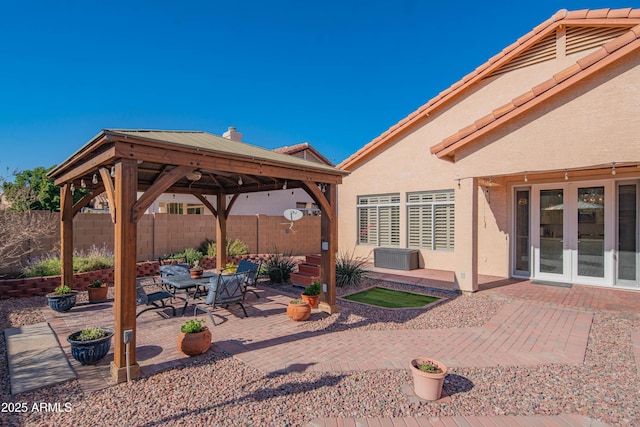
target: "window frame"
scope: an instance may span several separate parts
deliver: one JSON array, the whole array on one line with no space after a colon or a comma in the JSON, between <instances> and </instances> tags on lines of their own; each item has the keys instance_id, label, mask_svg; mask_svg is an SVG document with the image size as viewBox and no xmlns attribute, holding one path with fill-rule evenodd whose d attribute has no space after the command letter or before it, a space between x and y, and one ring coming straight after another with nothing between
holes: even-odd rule
<instances>
[{"instance_id":1,"label":"window frame","mask_svg":"<svg viewBox=\"0 0 640 427\"><path fill-rule=\"evenodd\" d=\"M447 252L451 252L455 250L455 191L452 189L444 190L426 190L406 193L406 218L407 248L435 251ZM415 207L422 209L426 208L430 210L430 224L423 224L424 213L420 211L418 214L420 218L417 227L419 235L417 237L413 235L412 228L417 228L411 216L416 215L412 212ZM447 219L447 223L445 227L444 236L441 235L442 231L438 230L437 206L447 206L448 208L444 214ZM424 242L425 238L424 233L425 228L429 230L430 236L426 239L430 239L425 246ZM444 246L438 243L444 240L447 242ZM420 242L416 245L411 243L416 240ZM418 201L411 201L417 196Z\"/></svg>"},{"instance_id":2,"label":"window frame","mask_svg":"<svg viewBox=\"0 0 640 427\"><path fill-rule=\"evenodd\" d=\"M356 229L357 233L356 238L356 244L364 246L387 247L400 247L400 193L386 193L388 194L358 195L356 198ZM371 210L375 210L375 224L376 234L374 243L372 238L368 237L366 241L362 241L362 237L366 232L369 236L369 226L363 231L361 221L361 212L366 209L369 216ZM381 209L390 208L387 214L389 227L387 231L388 239L381 243L381 235L384 235L380 231L380 215ZM378 199L378 201L363 203L366 199L370 200L374 199ZM388 201L379 202L381 198L388 198ZM371 225L371 220L366 221Z\"/></svg>"}]
</instances>

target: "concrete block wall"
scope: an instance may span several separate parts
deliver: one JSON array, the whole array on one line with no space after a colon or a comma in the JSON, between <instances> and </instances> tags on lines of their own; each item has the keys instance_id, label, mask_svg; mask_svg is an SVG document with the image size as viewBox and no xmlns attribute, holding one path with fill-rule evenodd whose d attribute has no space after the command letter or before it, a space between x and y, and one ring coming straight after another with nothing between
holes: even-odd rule
<instances>
[{"instance_id":1,"label":"concrete block wall","mask_svg":"<svg viewBox=\"0 0 640 427\"><path fill-rule=\"evenodd\" d=\"M320 252L320 216L306 216L294 223L293 229L289 231L289 224L283 216L252 215L232 216L227 219L227 235L231 240L240 239L248 245L250 253L270 253L277 247L280 252L291 252L294 256ZM137 247L137 261L156 260L164 255L184 250L187 247L198 247L205 238L215 240L215 218L211 215L176 215L155 213L143 216L138 224ZM87 214L75 215L73 234L74 250L88 250L93 245L113 249L114 241L114 225L109 214ZM56 223L56 231L51 238L43 239L40 243L41 249L31 256L41 256L59 248L59 223ZM9 265L0 265L0 272L20 271L20 262Z\"/></svg>"}]
</instances>

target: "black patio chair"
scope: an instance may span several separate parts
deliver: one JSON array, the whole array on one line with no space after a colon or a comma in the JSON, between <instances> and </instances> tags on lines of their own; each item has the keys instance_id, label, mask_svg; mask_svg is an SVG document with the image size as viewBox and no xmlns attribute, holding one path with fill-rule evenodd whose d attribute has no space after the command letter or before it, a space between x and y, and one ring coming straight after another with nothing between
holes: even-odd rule
<instances>
[{"instance_id":1,"label":"black patio chair","mask_svg":"<svg viewBox=\"0 0 640 427\"><path fill-rule=\"evenodd\" d=\"M176 309L165 301L172 300L173 296L171 293L163 289L161 281L157 276L153 277L144 277L136 279L136 306L145 306L146 308L136 314L136 318L146 311L153 310L160 310L171 307L174 318L176 315ZM154 287L154 292L148 293L144 288Z\"/></svg>"}]
</instances>

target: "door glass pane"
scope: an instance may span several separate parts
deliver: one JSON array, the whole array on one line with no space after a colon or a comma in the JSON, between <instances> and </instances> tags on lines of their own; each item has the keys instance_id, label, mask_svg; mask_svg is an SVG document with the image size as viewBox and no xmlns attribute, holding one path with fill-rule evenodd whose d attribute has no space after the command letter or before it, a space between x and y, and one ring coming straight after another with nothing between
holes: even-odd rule
<instances>
[{"instance_id":1,"label":"door glass pane","mask_svg":"<svg viewBox=\"0 0 640 427\"><path fill-rule=\"evenodd\" d=\"M556 189L552 190L540 190L540 255L539 266L540 272L563 274L563 231L564 227L563 220L564 210L562 189Z\"/></svg>"},{"instance_id":2,"label":"door glass pane","mask_svg":"<svg viewBox=\"0 0 640 427\"><path fill-rule=\"evenodd\" d=\"M618 236L618 279L636 281L636 264L637 244L636 237L637 233L636 190L636 185L619 185Z\"/></svg>"},{"instance_id":3,"label":"door glass pane","mask_svg":"<svg viewBox=\"0 0 640 427\"><path fill-rule=\"evenodd\" d=\"M605 237L604 216L604 187L590 187L586 188L578 188L578 268L578 276L600 277L604 277L604 241Z\"/></svg>"},{"instance_id":4,"label":"door glass pane","mask_svg":"<svg viewBox=\"0 0 640 427\"><path fill-rule=\"evenodd\" d=\"M519 271L529 272L530 268L529 257L530 250L529 237L529 190L518 190L516 193L516 227L515 269Z\"/></svg>"}]
</instances>

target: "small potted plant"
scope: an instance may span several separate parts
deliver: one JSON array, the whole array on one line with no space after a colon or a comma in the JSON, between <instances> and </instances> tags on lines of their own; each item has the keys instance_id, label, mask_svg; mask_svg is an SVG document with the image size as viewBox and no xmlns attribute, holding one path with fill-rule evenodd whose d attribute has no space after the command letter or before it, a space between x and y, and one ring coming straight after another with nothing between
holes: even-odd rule
<instances>
[{"instance_id":1,"label":"small potted plant","mask_svg":"<svg viewBox=\"0 0 640 427\"><path fill-rule=\"evenodd\" d=\"M89 302L92 303L97 303L106 301L107 297L108 289L108 285L101 280L97 280L87 287Z\"/></svg>"},{"instance_id":2,"label":"small potted plant","mask_svg":"<svg viewBox=\"0 0 640 427\"><path fill-rule=\"evenodd\" d=\"M76 297L77 291L73 291L69 286L65 285L60 285L54 289L54 292L46 295L50 308L55 311L62 312L67 312L75 305L76 301Z\"/></svg>"},{"instance_id":3,"label":"small potted plant","mask_svg":"<svg viewBox=\"0 0 640 427\"><path fill-rule=\"evenodd\" d=\"M311 307L308 302L301 299L294 299L289 302L287 309L287 316L296 321L304 321L310 318L311 312Z\"/></svg>"},{"instance_id":4,"label":"small potted plant","mask_svg":"<svg viewBox=\"0 0 640 427\"><path fill-rule=\"evenodd\" d=\"M191 278L195 279L202 278L204 272L203 268L199 265L199 261L197 260L193 262L193 266L190 268L190 272Z\"/></svg>"},{"instance_id":5,"label":"small potted plant","mask_svg":"<svg viewBox=\"0 0 640 427\"><path fill-rule=\"evenodd\" d=\"M448 370L445 364L436 360L424 357L419 357L411 361L411 370L414 382L414 391L417 396L423 399L432 401L440 398L445 377L446 377Z\"/></svg>"},{"instance_id":6,"label":"small potted plant","mask_svg":"<svg viewBox=\"0 0 640 427\"><path fill-rule=\"evenodd\" d=\"M204 353L210 348L212 337L211 333L207 327L203 325L204 320L198 319L192 319L185 322L181 327L181 331L179 335L177 346L179 351L189 356L196 356Z\"/></svg>"},{"instance_id":7,"label":"small potted plant","mask_svg":"<svg viewBox=\"0 0 640 427\"><path fill-rule=\"evenodd\" d=\"M114 330L110 328L100 327L90 327L73 333L68 336L67 340L71 345L71 352L73 357L83 365L92 365L97 364L100 360L106 356L110 349L111 343L111 338L114 334Z\"/></svg>"},{"instance_id":8,"label":"small potted plant","mask_svg":"<svg viewBox=\"0 0 640 427\"><path fill-rule=\"evenodd\" d=\"M315 281L305 288L305 289L301 295L301 297L304 301L308 302L311 308L317 308L318 302L320 297L321 289L321 284L319 281Z\"/></svg>"}]
</instances>

